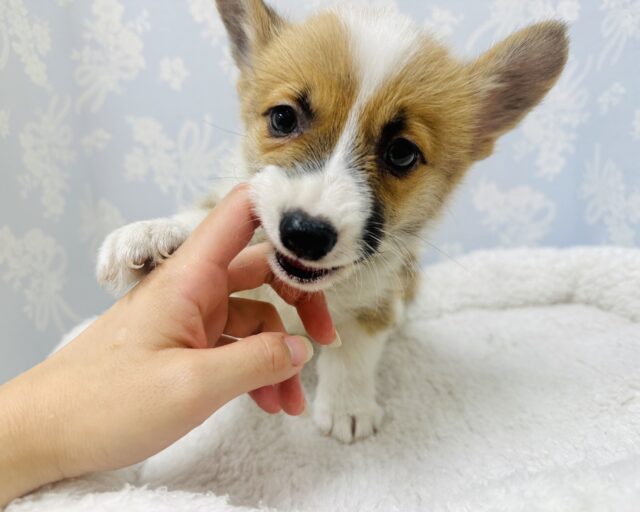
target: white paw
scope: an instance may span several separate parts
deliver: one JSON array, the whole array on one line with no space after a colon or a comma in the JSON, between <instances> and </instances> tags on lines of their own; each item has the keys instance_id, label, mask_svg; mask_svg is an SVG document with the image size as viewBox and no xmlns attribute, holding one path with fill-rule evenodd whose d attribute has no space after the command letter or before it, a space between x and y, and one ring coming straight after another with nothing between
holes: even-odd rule
<instances>
[{"instance_id":1,"label":"white paw","mask_svg":"<svg viewBox=\"0 0 640 512\"><path fill-rule=\"evenodd\" d=\"M123 227L113 232L106 238L99 251L97 265L97 277L100 285L116 293L121 293L125 291L175 252L189 235L188 230L181 224L171 219L158 219L156 220L137 222Z\"/></svg>"},{"instance_id":2,"label":"white paw","mask_svg":"<svg viewBox=\"0 0 640 512\"><path fill-rule=\"evenodd\" d=\"M324 435L331 436L344 443L352 443L356 441L364 439L372 435L376 434L382 422L383 412L381 408L376 404L372 404L368 406L346 410L334 407L322 405L314 406L313 421Z\"/></svg>"}]
</instances>

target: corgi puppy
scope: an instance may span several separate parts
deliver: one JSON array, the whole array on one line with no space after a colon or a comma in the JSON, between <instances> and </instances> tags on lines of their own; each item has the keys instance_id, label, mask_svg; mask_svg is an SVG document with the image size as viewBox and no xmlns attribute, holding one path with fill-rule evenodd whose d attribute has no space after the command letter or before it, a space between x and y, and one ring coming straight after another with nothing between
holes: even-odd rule
<instances>
[{"instance_id":1,"label":"corgi puppy","mask_svg":"<svg viewBox=\"0 0 640 512\"><path fill-rule=\"evenodd\" d=\"M443 206L472 164L491 155L497 139L517 125L554 85L567 62L568 40L565 24L552 21L535 24L507 38L473 61L463 61L453 56L443 45L406 18L394 12L378 8L335 7L299 23L289 22L261 0L217 0L218 9L230 38L233 56L240 71L238 86L245 134L236 172L251 182L255 206L266 239L274 246L269 262L280 281L304 291L325 291L343 345L324 349L317 362L318 383L311 415L321 431L347 443L373 435L381 424L382 411L376 400L375 381L376 367L386 342L416 290L422 232L436 220ZM174 252L216 203L213 198L198 207L169 218L134 223L110 234L100 249L97 268L99 282L116 291L124 291ZM287 305L263 290L258 297L276 301L291 333L299 329Z\"/></svg>"}]
</instances>

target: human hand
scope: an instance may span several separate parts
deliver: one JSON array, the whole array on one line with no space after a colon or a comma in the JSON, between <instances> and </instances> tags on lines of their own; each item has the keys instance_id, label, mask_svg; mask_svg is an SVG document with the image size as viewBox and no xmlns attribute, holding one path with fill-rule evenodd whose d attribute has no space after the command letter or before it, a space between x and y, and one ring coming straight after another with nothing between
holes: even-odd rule
<instances>
[{"instance_id":1,"label":"human hand","mask_svg":"<svg viewBox=\"0 0 640 512\"><path fill-rule=\"evenodd\" d=\"M11 498L49 482L90 472L124 468L159 452L192 430L228 401L248 391L265 411L299 414L304 410L304 399L298 374L313 352L307 339L288 336L276 311L270 304L228 297L235 292L270 283L285 300L296 307L309 334L321 343L329 344L337 337L323 295L300 295L277 284L264 257L267 247L258 245L246 248L257 226L251 208L247 186L235 189L209 216L169 261L165 262L78 337L46 361L0 388L0 446L11 448L0 454L0 473L12 475L0 483L0 506ZM222 334L245 339L231 344Z\"/></svg>"}]
</instances>

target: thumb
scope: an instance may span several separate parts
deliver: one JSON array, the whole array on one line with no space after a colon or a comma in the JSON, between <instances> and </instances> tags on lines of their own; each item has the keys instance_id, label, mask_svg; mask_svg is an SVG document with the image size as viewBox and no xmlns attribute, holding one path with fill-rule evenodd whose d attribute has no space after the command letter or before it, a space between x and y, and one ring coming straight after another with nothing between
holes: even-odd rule
<instances>
[{"instance_id":1,"label":"thumb","mask_svg":"<svg viewBox=\"0 0 640 512\"><path fill-rule=\"evenodd\" d=\"M207 356L213 359L211 363L214 368L209 374L216 382L210 388L225 402L250 391L266 386L280 383L299 373L303 367L313 357L313 347L309 340L300 336L292 336L281 333L262 333L222 347L208 350Z\"/></svg>"}]
</instances>

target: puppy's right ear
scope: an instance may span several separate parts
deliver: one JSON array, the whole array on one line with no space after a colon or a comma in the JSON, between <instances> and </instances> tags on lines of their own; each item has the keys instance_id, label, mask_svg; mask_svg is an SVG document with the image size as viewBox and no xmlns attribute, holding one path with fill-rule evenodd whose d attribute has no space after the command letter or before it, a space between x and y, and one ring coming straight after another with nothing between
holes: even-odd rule
<instances>
[{"instance_id":1,"label":"puppy's right ear","mask_svg":"<svg viewBox=\"0 0 640 512\"><path fill-rule=\"evenodd\" d=\"M220 15L229 35L232 49L232 54L240 70L251 68L253 57L263 48L285 27L286 23L275 11L261 0L216 0L217 5Z\"/></svg>"}]
</instances>

